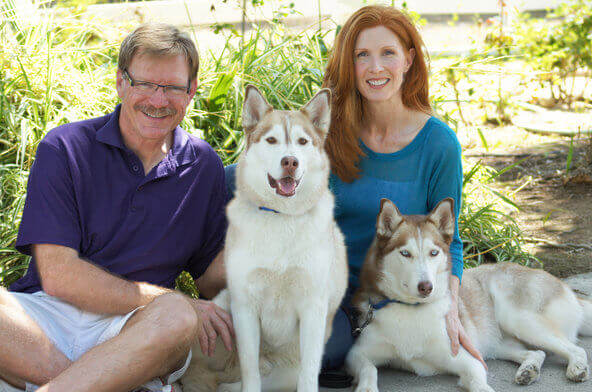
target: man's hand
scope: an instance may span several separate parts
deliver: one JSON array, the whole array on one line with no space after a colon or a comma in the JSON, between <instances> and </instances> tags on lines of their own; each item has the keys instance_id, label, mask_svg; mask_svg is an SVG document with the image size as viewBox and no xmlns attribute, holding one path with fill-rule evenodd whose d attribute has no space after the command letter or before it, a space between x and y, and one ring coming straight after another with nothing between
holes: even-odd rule
<instances>
[{"instance_id":1,"label":"man's hand","mask_svg":"<svg viewBox=\"0 0 592 392\"><path fill-rule=\"evenodd\" d=\"M447 332L451 342L451 348L453 356L457 355L459 351L459 343L474 357L479 360L486 370L488 369L479 351L472 343L469 337L466 333L459 318L458 311L458 307L456 297L453 297L451 303L451 307L445 318L446 322Z\"/></svg>"},{"instance_id":2,"label":"man's hand","mask_svg":"<svg viewBox=\"0 0 592 392\"><path fill-rule=\"evenodd\" d=\"M202 351L206 356L212 356L216 345L216 340L218 335L220 336L226 349L232 352L232 342L235 335L232 320L230 314L210 301L196 299L198 300L190 300L198 316L199 322L197 337Z\"/></svg>"}]
</instances>

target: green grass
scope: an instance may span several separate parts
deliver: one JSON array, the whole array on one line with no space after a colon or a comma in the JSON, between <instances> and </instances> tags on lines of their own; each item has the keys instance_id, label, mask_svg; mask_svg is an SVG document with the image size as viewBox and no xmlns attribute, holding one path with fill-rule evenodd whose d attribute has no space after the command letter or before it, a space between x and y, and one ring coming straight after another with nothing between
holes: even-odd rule
<instances>
[{"instance_id":1,"label":"green grass","mask_svg":"<svg viewBox=\"0 0 592 392\"><path fill-rule=\"evenodd\" d=\"M13 0L0 0L0 285L6 286L21 276L29 260L14 249L26 190L26 180L39 142L50 129L68 122L99 116L111 111L117 102L115 87L116 55L120 42L130 28L107 26L99 21L63 13L30 15L26 19L16 14ZM328 51L326 43L336 31L318 32L315 27L298 34L291 33L280 24L272 23L270 28L263 29L255 26L244 38L230 33L223 50L215 53L203 53L198 92L183 121L184 128L203 138L215 148L225 164L235 162L242 148L242 133L239 127L244 88L247 83L256 85L276 108L297 109L320 88ZM469 266L489 261L514 261L528 264L535 260L522 250L520 229L502 212L511 200L491 190L487 185L496 174L480 166L466 171L463 198L463 215L460 220L461 234L465 242L465 255ZM451 89L444 93L440 90L433 98L440 116L455 126L458 116L454 108L447 112L442 103L455 97ZM445 70L434 70L433 75L446 75ZM183 285L192 283L183 278Z\"/></svg>"},{"instance_id":2,"label":"green grass","mask_svg":"<svg viewBox=\"0 0 592 392\"><path fill-rule=\"evenodd\" d=\"M541 265L540 261L534 256L523 250L523 234L518 225L505 211L519 208L510 198L489 186L496 178L519 163L514 164L498 172L477 162L464 174L463 189L463 203L459 223L459 231L464 244L464 257L465 267L474 267L483 263L500 262L516 262L524 265L536 267Z\"/></svg>"}]
</instances>

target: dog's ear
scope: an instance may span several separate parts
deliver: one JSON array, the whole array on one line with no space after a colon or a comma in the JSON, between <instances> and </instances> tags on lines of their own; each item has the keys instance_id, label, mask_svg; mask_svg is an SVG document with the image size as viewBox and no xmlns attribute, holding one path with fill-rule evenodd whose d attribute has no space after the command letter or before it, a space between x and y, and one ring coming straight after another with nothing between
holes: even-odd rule
<instances>
[{"instance_id":1,"label":"dog's ear","mask_svg":"<svg viewBox=\"0 0 592 392\"><path fill-rule=\"evenodd\" d=\"M256 87L252 85L247 85L245 91L245 97L243 105L242 121L243 129L246 132L253 130L266 113L272 111L272 107L265 99Z\"/></svg>"},{"instance_id":2,"label":"dog's ear","mask_svg":"<svg viewBox=\"0 0 592 392\"><path fill-rule=\"evenodd\" d=\"M305 106L299 110L306 115L310 119L314 126L322 132L322 138L328 134L331 117L331 108L330 110L331 93L329 89L325 88L320 90Z\"/></svg>"},{"instance_id":3,"label":"dog's ear","mask_svg":"<svg viewBox=\"0 0 592 392\"><path fill-rule=\"evenodd\" d=\"M428 216L428 219L432 221L442 234L446 243L451 244L454 233L455 225L454 200L451 197L441 200Z\"/></svg>"},{"instance_id":4,"label":"dog's ear","mask_svg":"<svg viewBox=\"0 0 592 392\"><path fill-rule=\"evenodd\" d=\"M388 199L382 197L380 211L377 220L377 235L389 237L392 236L403 219L402 215L394 203Z\"/></svg>"}]
</instances>

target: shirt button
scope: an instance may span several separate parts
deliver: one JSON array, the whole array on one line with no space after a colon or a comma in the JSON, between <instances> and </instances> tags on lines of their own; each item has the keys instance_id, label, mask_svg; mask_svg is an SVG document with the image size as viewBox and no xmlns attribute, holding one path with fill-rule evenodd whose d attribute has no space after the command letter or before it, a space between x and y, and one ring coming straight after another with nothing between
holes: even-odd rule
<instances>
[{"instance_id":1,"label":"shirt button","mask_svg":"<svg viewBox=\"0 0 592 392\"><path fill-rule=\"evenodd\" d=\"M131 212L136 212L137 210L138 209L134 206L131 207Z\"/></svg>"},{"instance_id":2,"label":"shirt button","mask_svg":"<svg viewBox=\"0 0 592 392\"><path fill-rule=\"evenodd\" d=\"M132 169L135 173L136 172L139 170L139 166L134 164L132 167Z\"/></svg>"}]
</instances>

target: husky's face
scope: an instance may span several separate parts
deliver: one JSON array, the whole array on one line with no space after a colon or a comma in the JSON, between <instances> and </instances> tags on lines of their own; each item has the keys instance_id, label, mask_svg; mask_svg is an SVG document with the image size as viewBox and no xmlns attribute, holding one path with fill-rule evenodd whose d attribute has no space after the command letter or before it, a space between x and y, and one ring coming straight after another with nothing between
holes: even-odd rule
<instances>
[{"instance_id":1,"label":"husky's face","mask_svg":"<svg viewBox=\"0 0 592 392\"><path fill-rule=\"evenodd\" d=\"M320 187L326 187L329 167L328 160L323 147L330 121L329 90L321 90L311 101L298 111L286 111L274 110L255 87L247 86L243 111L243 127L246 134L246 148L240 160L237 179L239 189L246 192L254 201L275 209L281 209L288 213L296 211L285 211L285 208L298 208L291 204L302 204L318 195Z\"/></svg>"},{"instance_id":2,"label":"husky's face","mask_svg":"<svg viewBox=\"0 0 592 392\"><path fill-rule=\"evenodd\" d=\"M445 293L448 287L448 272L450 268L449 248L454 231L454 224L453 199L447 198L439 203L433 211L427 216L403 216L390 200L382 199L380 212L377 221L377 270L378 274L377 288L387 296L407 302L429 302Z\"/></svg>"}]
</instances>

